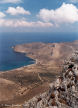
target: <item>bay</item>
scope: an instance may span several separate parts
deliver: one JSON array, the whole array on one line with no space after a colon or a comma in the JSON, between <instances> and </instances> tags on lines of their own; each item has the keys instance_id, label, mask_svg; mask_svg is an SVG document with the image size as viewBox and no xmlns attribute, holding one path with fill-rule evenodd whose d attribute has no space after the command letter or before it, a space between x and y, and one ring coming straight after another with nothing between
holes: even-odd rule
<instances>
[{"instance_id":1,"label":"bay","mask_svg":"<svg viewBox=\"0 0 78 108\"><path fill-rule=\"evenodd\" d=\"M0 71L5 71L15 69L23 66L27 66L27 65L35 63L36 62L32 59L28 57L24 54L14 52L12 48L12 46L14 46L20 44L28 43L37 42L53 43L56 42L71 42L77 40L78 40L78 33L0 33Z\"/></svg>"}]
</instances>

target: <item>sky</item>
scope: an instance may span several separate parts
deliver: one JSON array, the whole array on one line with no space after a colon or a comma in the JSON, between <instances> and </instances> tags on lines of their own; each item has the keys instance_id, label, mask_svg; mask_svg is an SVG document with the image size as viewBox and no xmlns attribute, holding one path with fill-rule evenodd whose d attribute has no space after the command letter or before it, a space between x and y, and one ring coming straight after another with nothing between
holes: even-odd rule
<instances>
[{"instance_id":1,"label":"sky","mask_svg":"<svg viewBox=\"0 0 78 108\"><path fill-rule=\"evenodd\" d=\"M78 32L78 0L0 0L0 32Z\"/></svg>"}]
</instances>

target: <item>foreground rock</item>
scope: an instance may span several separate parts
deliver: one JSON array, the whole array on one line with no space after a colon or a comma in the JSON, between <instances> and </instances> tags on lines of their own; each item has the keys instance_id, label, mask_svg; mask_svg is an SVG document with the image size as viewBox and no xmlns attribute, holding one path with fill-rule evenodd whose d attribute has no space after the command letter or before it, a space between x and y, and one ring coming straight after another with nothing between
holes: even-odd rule
<instances>
[{"instance_id":1,"label":"foreground rock","mask_svg":"<svg viewBox=\"0 0 78 108\"><path fill-rule=\"evenodd\" d=\"M28 44L18 45L14 47L13 48L14 51L20 53L25 53L26 55L27 56L37 61L35 62L37 63L27 66L26 66L16 69L4 72L0 72L0 105L11 104L12 106L12 104L16 105L17 104L21 104L21 105L25 103L25 101L27 101L39 94L47 91L48 89L49 91L49 84L56 80L57 76L60 75L61 71L62 71L62 67L64 62L63 61L67 59L71 56L74 51L74 50L78 50L78 41L73 41L75 42L58 43L32 43ZM19 108L21 108L20 106Z\"/></svg>"},{"instance_id":2,"label":"foreground rock","mask_svg":"<svg viewBox=\"0 0 78 108\"><path fill-rule=\"evenodd\" d=\"M78 53L76 50L75 54L73 54L71 58L69 59L71 60L65 61L64 68L62 72L61 76L59 76L55 82L50 84L50 88L49 91L45 92L46 93L40 94L41 95L35 97L27 102L23 105L23 108L78 108Z\"/></svg>"}]
</instances>

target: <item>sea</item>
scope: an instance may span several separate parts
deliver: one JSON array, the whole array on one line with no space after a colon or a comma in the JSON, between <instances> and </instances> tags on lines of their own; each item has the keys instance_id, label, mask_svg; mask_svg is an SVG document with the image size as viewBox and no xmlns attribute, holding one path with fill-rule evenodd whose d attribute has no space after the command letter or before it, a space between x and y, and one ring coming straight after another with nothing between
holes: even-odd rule
<instances>
[{"instance_id":1,"label":"sea","mask_svg":"<svg viewBox=\"0 0 78 108\"><path fill-rule=\"evenodd\" d=\"M21 33L23 32L19 33L14 33L10 32L12 33L0 33L0 72L5 71L6 71L18 68L20 67L29 65L34 63L36 62L32 59L26 56L26 54L23 54L14 52L13 48L12 47L17 45L20 44L28 43L37 42L51 43L60 42L71 42L77 40L78 40L78 33L37 33L39 32L35 33Z\"/></svg>"}]
</instances>

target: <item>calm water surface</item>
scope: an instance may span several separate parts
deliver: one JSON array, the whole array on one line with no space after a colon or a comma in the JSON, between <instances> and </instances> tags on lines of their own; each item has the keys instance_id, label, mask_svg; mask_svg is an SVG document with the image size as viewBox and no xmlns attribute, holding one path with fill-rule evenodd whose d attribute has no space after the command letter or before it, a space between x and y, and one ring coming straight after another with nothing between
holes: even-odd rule
<instances>
[{"instance_id":1,"label":"calm water surface","mask_svg":"<svg viewBox=\"0 0 78 108\"><path fill-rule=\"evenodd\" d=\"M56 42L71 42L75 40L78 40L78 34L76 33L67 33L69 34L63 33L0 33L0 71L4 71L13 69L21 67L26 65L33 64L35 61L25 56L25 54L17 53L14 52L12 48L12 46L14 46L18 44L28 43L35 42L43 42L47 43L51 42L49 43Z\"/></svg>"}]
</instances>

